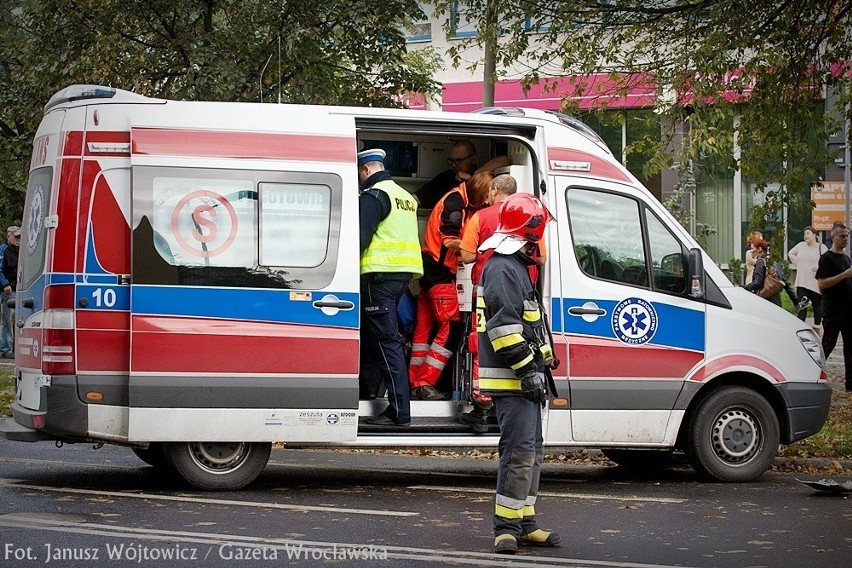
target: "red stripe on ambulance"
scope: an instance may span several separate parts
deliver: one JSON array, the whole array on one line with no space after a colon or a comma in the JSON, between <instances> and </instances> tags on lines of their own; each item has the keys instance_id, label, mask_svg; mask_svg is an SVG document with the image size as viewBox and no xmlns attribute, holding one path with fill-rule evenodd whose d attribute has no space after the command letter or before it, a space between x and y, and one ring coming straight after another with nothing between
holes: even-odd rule
<instances>
[{"instance_id":1,"label":"red stripe on ambulance","mask_svg":"<svg viewBox=\"0 0 852 568\"><path fill-rule=\"evenodd\" d=\"M630 178L615 164L595 155L580 150L557 147L548 147L547 152L549 172L554 173L560 173L585 177L604 178L622 182L631 183Z\"/></svg>"},{"instance_id":2,"label":"red stripe on ambulance","mask_svg":"<svg viewBox=\"0 0 852 568\"><path fill-rule=\"evenodd\" d=\"M131 350L132 372L239 373L269 373L337 375L344 369L350 369L359 356L359 330L338 329L292 324L270 324L257 322L132 315L133 339ZM315 353L318 338L322 339L323 353ZM257 352L265 353L266 357L258 357Z\"/></svg>"},{"instance_id":3,"label":"red stripe on ambulance","mask_svg":"<svg viewBox=\"0 0 852 568\"><path fill-rule=\"evenodd\" d=\"M682 380L703 358L702 352L653 346L626 346L619 342L603 340L580 336L571 336L569 352L570 358L570 374L572 378L635 378L644 379L649 377Z\"/></svg>"},{"instance_id":4,"label":"red stripe on ambulance","mask_svg":"<svg viewBox=\"0 0 852 568\"><path fill-rule=\"evenodd\" d=\"M81 159L65 158L62 162L58 190L56 212L59 219L64 220L52 231L53 239L52 272L75 272L75 252L77 241L77 223L85 223L85 216L78 215L78 203L81 172Z\"/></svg>"},{"instance_id":5,"label":"red stripe on ambulance","mask_svg":"<svg viewBox=\"0 0 852 568\"><path fill-rule=\"evenodd\" d=\"M268 133L142 128L133 128L132 133L132 155L185 156L197 156L242 159L264 159L291 160L307 162L341 162L354 163L356 146L355 141L347 137Z\"/></svg>"},{"instance_id":6,"label":"red stripe on ambulance","mask_svg":"<svg viewBox=\"0 0 852 568\"><path fill-rule=\"evenodd\" d=\"M761 358L745 355L726 355L708 362L693 373L687 380L698 382L703 382L708 380L721 373L728 373L740 369L751 372L755 369L761 371L777 383L784 383L788 381L778 369Z\"/></svg>"}]
</instances>

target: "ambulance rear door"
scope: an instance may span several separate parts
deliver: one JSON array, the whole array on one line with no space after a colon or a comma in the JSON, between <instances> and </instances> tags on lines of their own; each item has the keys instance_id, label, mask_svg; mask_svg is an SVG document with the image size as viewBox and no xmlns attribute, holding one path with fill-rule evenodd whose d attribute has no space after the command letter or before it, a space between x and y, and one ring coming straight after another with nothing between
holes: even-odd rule
<instances>
[{"instance_id":1,"label":"ambulance rear door","mask_svg":"<svg viewBox=\"0 0 852 568\"><path fill-rule=\"evenodd\" d=\"M569 400L573 441L614 445L674 445L679 419L671 420L675 402L691 369L703 362L705 354L705 303L690 296L685 278L689 249L684 233L646 192L626 183L630 181L617 167L607 168L614 176L624 175L624 183L563 175L551 177L558 204L558 235L560 247L561 293L560 313L554 319L554 327L561 331L568 346ZM573 162L596 161L584 156L571 156Z\"/></svg>"},{"instance_id":2,"label":"ambulance rear door","mask_svg":"<svg viewBox=\"0 0 852 568\"><path fill-rule=\"evenodd\" d=\"M131 128L133 201L131 316L130 439L141 441L241 441L342 442L355 440L357 428L359 332L358 201L354 120L311 107L225 103L168 103L134 118Z\"/></svg>"}]
</instances>

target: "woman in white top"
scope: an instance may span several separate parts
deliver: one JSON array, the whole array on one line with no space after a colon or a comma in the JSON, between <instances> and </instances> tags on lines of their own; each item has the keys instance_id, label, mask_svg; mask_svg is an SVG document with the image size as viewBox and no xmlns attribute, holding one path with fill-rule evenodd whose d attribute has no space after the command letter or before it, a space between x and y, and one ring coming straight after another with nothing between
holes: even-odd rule
<instances>
[{"instance_id":1,"label":"woman in white top","mask_svg":"<svg viewBox=\"0 0 852 568\"><path fill-rule=\"evenodd\" d=\"M792 266L796 267L796 276L795 283L797 296L801 299L808 298L814 309L814 326L820 326L822 317L821 301L822 297L815 276L820 256L827 251L827 246L818 242L815 229L811 226L804 228L804 240L796 245L789 251L788 256ZM804 322L807 314L807 302L802 301L799 305L798 318Z\"/></svg>"},{"instance_id":2,"label":"woman in white top","mask_svg":"<svg viewBox=\"0 0 852 568\"><path fill-rule=\"evenodd\" d=\"M751 283L753 279L755 265L757 259L755 255L754 242L758 240L763 240L763 236L761 232L757 231L753 231L748 234L747 241L747 249L745 253L745 266L746 264L745 284L747 285Z\"/></svg>"}]
</instances>

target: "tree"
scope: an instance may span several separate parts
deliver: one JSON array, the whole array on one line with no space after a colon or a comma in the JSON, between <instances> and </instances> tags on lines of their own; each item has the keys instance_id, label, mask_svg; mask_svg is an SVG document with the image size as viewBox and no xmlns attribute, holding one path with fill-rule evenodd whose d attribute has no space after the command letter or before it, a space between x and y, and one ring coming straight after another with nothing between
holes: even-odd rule
<instances>
[{"instance_id":1,"label":"tree","mask_svg":"<svg viewBox=\"0 0 852 568\"><path fill-rule=\"evenodd\" d=\"M389 0L379 3L338 0L97 0L6 0L0 8L0 213L5 222L20 217L33 136L50 95L74 82L115 86L158 98L385 106L400 106L403 95L434 91L435 55L428 51L406 53L404 29L423 15L416 0Z\"/></svg>"},{"instance_id":2,"label":"tree","mask_svg":"<svg viewBox=\"0 0 852 568\"><path fill-rule=\"evenodd\" d=\"M685 125L690 136L679 150L680 172L692 171L695 164L710 157L724 167L739 168L744 176L764 189L769 181L779 182L780 190L768 191L763 222L774 219L780 206L810 206L809 197L801 198L805 186L822 175L826 155L814 150L824 148L827 135L837 131L844 116L823 113L818 100L823 88L838 94L838 109L849 101L852 78L852 2L848 0L758 0L746 3L727 0L617 0L581 1L527 0L519 2L499 2L497 23L490 26L482 14L496 0L434 1L438 15L453 12L446 25L449 30L460 19L479 23L477 36L455 44L449 54L457 66L470 43L481 45L492 33L502 33L497 57L498 73L515 68L527 85L565 76L574 77L573 91L563 93L567 110L579 96L598 96L604 109L609 96L625 93L641 81L657 92L657 110L669 127L655 144L659 155L647 165L658 170L671 164L665 152ZM610 74L606 91L596 91L600 84L582 80L587 76L601 72ZM735 157L733 136L736 131L741 153ZM813 124L825 125L814 133Z\"/></svg>"}]
</instances>

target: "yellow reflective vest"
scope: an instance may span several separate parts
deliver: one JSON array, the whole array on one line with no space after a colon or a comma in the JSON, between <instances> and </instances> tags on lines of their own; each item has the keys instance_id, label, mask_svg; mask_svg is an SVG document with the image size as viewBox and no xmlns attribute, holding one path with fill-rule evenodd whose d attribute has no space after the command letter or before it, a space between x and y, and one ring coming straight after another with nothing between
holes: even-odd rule
<instances>
[{"instance_id":1,"label":"yellow reflective vest","mask_svg":"<svg viewBox=\"0 0 852 568\"><path fill-rule=\"evenodd\" d=\"M361 274L372 273L411 273L415 278L423 275L423 267L418 234L417 203L411 194L391 180L382 180L371 187L385 192L390 197L391 209L387 217L380 222L369 246L361 255L360 270Z\"/></svg>"}]
</instances>

